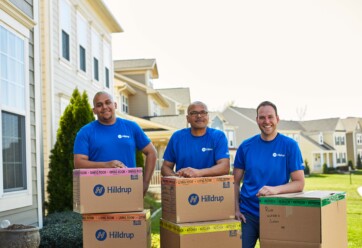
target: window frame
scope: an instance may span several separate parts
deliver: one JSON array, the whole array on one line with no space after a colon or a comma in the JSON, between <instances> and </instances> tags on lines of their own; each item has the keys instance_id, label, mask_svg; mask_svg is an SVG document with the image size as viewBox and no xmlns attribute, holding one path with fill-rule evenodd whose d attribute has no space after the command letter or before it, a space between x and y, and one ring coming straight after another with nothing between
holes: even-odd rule
<instances>
[{"instance_id":1,"label":"window frame","mask_svg":"<svg viewBox=\"0 0 362 248\"><path fill-rule=\"evenodd\" d=\"M30 33L28 28L23 23L18 21L6 13L0 10L2 17L0 21L0 25L8 32L10 32L23 41L22 43L23 47L23 68L25 104L24 109L18 109L11 106L4 106L0 101L0 113L4 111L13 114L23 116L25 120L25 132L24 136L25 140L25 169L26 185L25 189L17 190L8 192L4 192L3 177L3 163L0 164L0 212L32 205L32 180L31 147L30 123L31 115L30 117L29 82L29 45ZM0 148L0 161L3 161L2 136L2 114L0 114L0 141L1 139Z\"/></svg>"}]
</instances>

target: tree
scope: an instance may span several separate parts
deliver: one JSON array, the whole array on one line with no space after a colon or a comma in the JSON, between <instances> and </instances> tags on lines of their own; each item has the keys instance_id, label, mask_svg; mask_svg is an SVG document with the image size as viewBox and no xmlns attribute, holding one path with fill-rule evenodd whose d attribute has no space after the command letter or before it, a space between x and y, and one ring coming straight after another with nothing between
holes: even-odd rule
<instances>
[{"instance_id":1,"label":"tree","mask_svg":"<svg viewBox=\"0 0 362 248\"><path fill-rule=\"evenodd\" d=\"M54 147L51 151L49 169L47 191L49 195L48 209L48 213L58 212L73 209L73 183L72 176L74 167L73 152L73 146L76 135L78 131L81 127L95 119L85 91L81 96L77 88L73 92L72 97L61 118L59 124L59 128L57 131L57 138Z\"/></svg>"},{"instance_id":2,"label":"tree","mask_svg":"<svg viewBox=\"0 0 362 248\"><path fill-rule=\"evenodd\" d=\"M358 154L357 157L357 169L362 169L362 163L360 154Z\"/></svg>"},{"instance_id":3,"label":"tree","mask_svg":"<svg viewBox=\"0 0 362 248\"><path fill-rule=\"evenodd\" d=\"M307 160L305 159L304 163L305 167L304 168L304 172L305 176L308 176L310 173L310 168Z\"/></svg>"},{"instance_id":4,"label":"tree","mask_svg":"<svg viewBox=\"0 0 362 248\"><path fill-rule=\"evenodd\" d=\"M348 170L354 170L354 166L352 161L350 159L348 162Z\"/></svg>"}]
</instances>

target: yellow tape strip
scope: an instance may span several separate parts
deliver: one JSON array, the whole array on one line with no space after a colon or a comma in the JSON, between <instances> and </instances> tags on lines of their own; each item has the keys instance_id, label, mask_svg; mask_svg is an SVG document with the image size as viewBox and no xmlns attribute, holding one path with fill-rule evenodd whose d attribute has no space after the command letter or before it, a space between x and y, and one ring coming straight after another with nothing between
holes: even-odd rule
<instances>
[{"instance_id":1,"label":"yellow tape strip","mask_svg":"<svg viewBox=\"0 0 362 248\"><path fill-rule=\"evenodd\" d=\"M168 230L180 235L191 234L206 233L217 232L235 230L241 230L241 223L239 222L232 223L218 224L201 225L197 226L179 226L172 223L166 222L162 220L160 222L160 226Z\"/></svg>"}]
</instances>

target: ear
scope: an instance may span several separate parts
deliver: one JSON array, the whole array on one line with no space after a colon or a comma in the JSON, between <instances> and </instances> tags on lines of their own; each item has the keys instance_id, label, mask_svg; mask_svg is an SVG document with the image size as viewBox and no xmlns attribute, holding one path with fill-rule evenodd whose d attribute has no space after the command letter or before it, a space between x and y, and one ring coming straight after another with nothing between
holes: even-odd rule
<instances>
[{"instance_id":1,"label":"ear","mask_svg":"<svg viewBox=\"0 0 362 248\"><path fill-rule=\"evenodd\" d=\"M115 109L117 109L117 102L114 102Z\"/></svg>"},{"instance_id":2,"label":"ear","mask_svg":"<svg viewBox=\"0 0 362 248\"><path fill-rule=\"evenodd\" d=\"M96 111L94 107L92 110L95 115L96 115Z\"/></svg>"}]
</instances>

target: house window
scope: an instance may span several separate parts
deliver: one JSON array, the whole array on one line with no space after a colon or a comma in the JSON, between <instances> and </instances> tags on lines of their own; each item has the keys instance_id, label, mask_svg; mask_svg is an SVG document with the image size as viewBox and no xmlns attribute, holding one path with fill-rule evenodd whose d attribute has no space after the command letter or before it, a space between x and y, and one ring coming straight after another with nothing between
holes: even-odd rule
<instances>
[{"instance_id":1,"label":"house window","mask_svg":"<svg viewBox=\"0 0 362 248\"><path fill-rule=\"evenodd\" d=\"M321 132L319 135L319 144L323 145L324 142L323 135Z\"/></svg>"},{"instance_id":2,"label":"house window","mask_svg":"<svg viewBox=\"0 0 362 248\"><path fill-rule=\"evenodd\" d=\"M110 81L109 74L109 70L106 66L105 68L105 85L108 89L110 86Z\"/></svg>"},{"instance_id":3,"label":"house window","mask_svg":"<svg viewBox=\"0 0 362 248\"><path fill-rule=\"evenodd\" d=\"M2 177L0 180L2 183L2 188L4 193L23 190L27 189L27 178L26 147L26 133L25 122L27 117L26 112L26 107L27 91L25 86L27 81L25 72L26 68L25 60L26 42L14 33L0 26L0 87L1 97L0 101L1 119L1 153L2 160L0 166L2 173Z\"/></svg>"},{"instance_id":4,"label":"house window","mask_svg":"<svg viewBox=\"0 0 362 248\"><path fill-rule=\"evenodd\" d=\"M105 73L104 77L104 81L105 87L109 88L111 87L110 82L111 79L110 70L112 62L111 57L111 52L110 45L104 41L103 42L103 56L104 72Z\"/></svg>"},{"instance_id":5,"label":"house window","mask_svg":"<svg viewBox=\"0 0 362 248\"><path fill-rule=\"evenodd\" d=\"M122 112L125 113L129 114L127 113L129 113L129 109L128 98L127 96L122 94L121 99Z\"/></svg>"},{"instance_id":6,"label":"house window","mask_svg":"<svg viewBox=\"0 0 362 248\"><path fill-rule=\"evenodd\" d=\"M93 66L93 78L95 81L99 81L99 67L100 49L100 41L98 33L94 30L92 30L92 48Z\"/></svg>"},{"instance_id":7,"label":"house window","mask_svg":"<svg viewBox=\"0 0 362 248\"><path fill-rule=\"evenodd\" d=\"M81 71L86 72L86 51L84 47L80 45L79 46L79 64L80 70L83 70Z\"/></svg>"},{"instance_id":8,"label":"house window","mask_svg":"<svg viewBox=\"0 0 362 248\"><path fill-rule=\"evenodd\" d=\"M79 13L77 13L77 37L79 52L79 69L84 72L86 72L86 60L87 44L87 40L88 28L87 23L84 17Z\"/></svg>"},{"instance_id":9,"label":"house window","mask_svg":"<svg viewBox=\"0 0 362 248\"><path fill-rule=\"evenodd\" d=\"M234 135L234 131L232 130L226 130L226 134L228 141L228 146L232 148L236 147L235 146Z\"/></svg>"},{"instance_id":10,"label":"house window","mask_svg":"<svg viewBox=\"0 0 362 248\"><path fill-rule=\"evenodd\" d=\"M360 133L358 133L357 135L356 133L357 145L361 145L362 143L362 134Z\"/></svg>"},{"instance_id":11,"label":"house window","mask_svg":"<svg viewBox=\"0 0 362 248\"><path fill-rule=\"evenodd\" d=\"M71 23L71 7L68 1L64 0L60 1L60 20L61 40L61 51L62 57L68 61L70 61L70 43Z\"/></svg>"},{"instance_id":12,"label":"house window","mask_svg":"<svg viewBox=\"0 0 362 248\"><path fill-rule=\"evenodd\" d=\"M23 190L27 188L26 174L26 164L25 131L25 117L20 115L15 114L2 111L1 117L2 121L2 153L3 161L2 159L3 169L3 188L5 193L14 191Z\"/></svg>"},{"instance_id":13,"label":"house window","mask_svg":"<svg viewBox=\"0 0 362 248\"><path fill-rule=\"evenodd\" d=\"M93 67L94 65L93 72L94 72L93 76L94 80L99 81L99 70L98 59L94 57L93 60Z\"/></svg>"}]
</instances>

